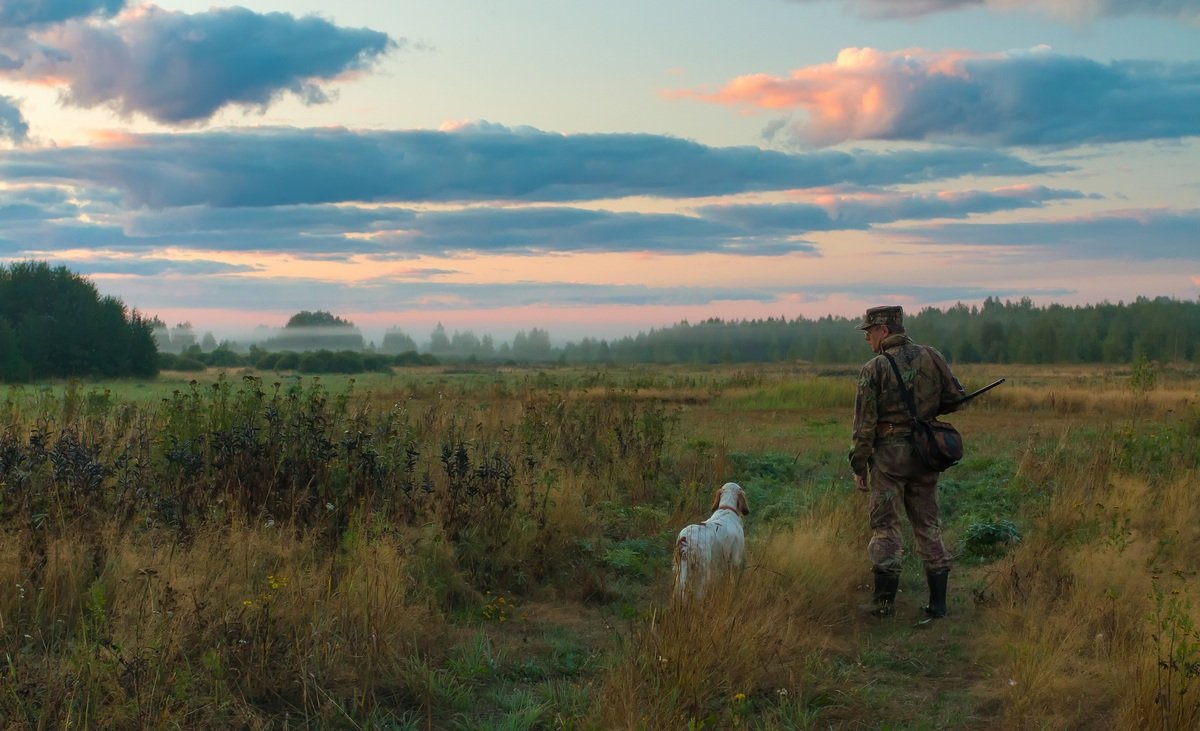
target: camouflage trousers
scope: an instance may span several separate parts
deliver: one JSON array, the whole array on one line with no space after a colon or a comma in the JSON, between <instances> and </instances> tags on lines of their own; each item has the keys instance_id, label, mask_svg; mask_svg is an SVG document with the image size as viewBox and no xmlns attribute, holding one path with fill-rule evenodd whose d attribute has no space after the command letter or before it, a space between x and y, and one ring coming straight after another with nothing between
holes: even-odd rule
<instances>
[{"instance_id":1,"label":"camouflage trousers","mask_svg":"<svg viewBox=\"0 0 1200 731\"><path fill-rule=\"evenodd\" d=\"M882 573L900 574L903 553L899 512L902 505L912 526L918 555L927 571L949 569L951 558L942 541L937 490L939 473L930 471L917 458L910 443L898 440L889 440L876 444L870 471L870 524L872 535L868 545L868 555L874 569Z\"/></svg>"}]
</instances>

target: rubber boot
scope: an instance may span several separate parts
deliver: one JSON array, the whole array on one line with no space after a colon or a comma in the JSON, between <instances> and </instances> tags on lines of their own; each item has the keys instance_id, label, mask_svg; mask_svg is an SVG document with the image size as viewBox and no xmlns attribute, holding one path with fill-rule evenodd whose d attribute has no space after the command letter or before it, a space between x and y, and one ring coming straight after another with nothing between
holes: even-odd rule
<instances>
[{"instance_id":1,"label":"rubber boot","mask_svg":"<svg viewBox=\"0 0 1200 731\"><path fill-rule=\"evenodd\" d=\"M926 576L929 589L929 604L921 608L928 619L939 619L946 616L946 597L949 568L927 571Z\"/></svg>"},{"instance_id":2,"label":"rubber boot","mask_svg":"<svg viewBox=\"0 0 1200 731\"><path fill-rule=\"evenodd\" d=\"M899 585L899 575L874 570L874 590L871 603L862 607L869 615L880 618L894 617L895 609L894 605Z\"/></svg>"}]
</instances>

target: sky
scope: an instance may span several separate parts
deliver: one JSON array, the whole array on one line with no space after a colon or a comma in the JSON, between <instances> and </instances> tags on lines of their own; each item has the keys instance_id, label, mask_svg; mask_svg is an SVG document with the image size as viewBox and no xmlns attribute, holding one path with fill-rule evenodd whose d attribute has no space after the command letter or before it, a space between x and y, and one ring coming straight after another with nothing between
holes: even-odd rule
<instances>
[{"instance_id":1,"label":"sky","mask_svg":"<svg viewBox=\"0 0 1200 731\"><path fill-rule=\"evenodd\" d=\"M42 260L67 266L140 313L232 338L283 324L297 311L325 310L357 324L371 340L396 327L422 341L435 326L503 339L539 327L557 341L628 336L686 320L854 316L873 304L901 304L909 311L996 298L1077 305L1158 296L1195 300L1200 288L1200 0L607 0L252 1L240 6L178 0L155 5L128 0L0 0L0 261Z\"/></svg>"}]
</instances>

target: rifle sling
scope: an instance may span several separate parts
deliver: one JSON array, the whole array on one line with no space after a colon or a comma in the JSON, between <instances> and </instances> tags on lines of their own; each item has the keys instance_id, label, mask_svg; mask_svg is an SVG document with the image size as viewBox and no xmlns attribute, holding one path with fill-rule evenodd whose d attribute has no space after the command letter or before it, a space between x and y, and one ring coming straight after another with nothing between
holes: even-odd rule
<instances>
[{"instance_id":1,"label":"rifle sling","mask_svg":"<svg viewBox=\"0 0 1200 731\"><path fill-rule=\"evenodd\" d=\"M886 357L890 364L897 379L898 384L901 390L902 396L907 406L914 424L919 420L914 398L911 391L904 382L901 373L895 360L888 352L881 353Z\"/></svg>"}]
</instances>

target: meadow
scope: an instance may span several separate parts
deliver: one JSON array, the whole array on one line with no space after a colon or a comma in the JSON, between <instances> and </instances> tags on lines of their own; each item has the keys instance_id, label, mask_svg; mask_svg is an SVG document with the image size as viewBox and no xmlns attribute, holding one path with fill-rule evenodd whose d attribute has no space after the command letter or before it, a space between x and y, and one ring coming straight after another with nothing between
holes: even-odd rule
<instances>
[{"instance_id":1,"label":"meadow","mask_svg":"<svg viewBox=\"0 0 1200 731\"><path fill-rule=\"evenodd\" d=\"M956 555L947 619L917 627L925 590L919 560L907 557L895 619L871 620L855 609L870 597L865 497L855 491L846 464L856 365L477 368L423 367L350 379L239 371L163 375L149 382L62 383L9 389L0 405L0 729L989 729L1194 728L1200 724L1200 577L1200 501L1194 500L1200 446L1200 367L1142 362L1122 367L977 365L955 369L970 390L1003 376L1008 382L952 418L967 440L967 458L942 476L945 538ZM712 491L732 479L748 493L747 567L694 608L669 605L670 545L680 527L707 517Z\"/></svg>"}]
</instances>

